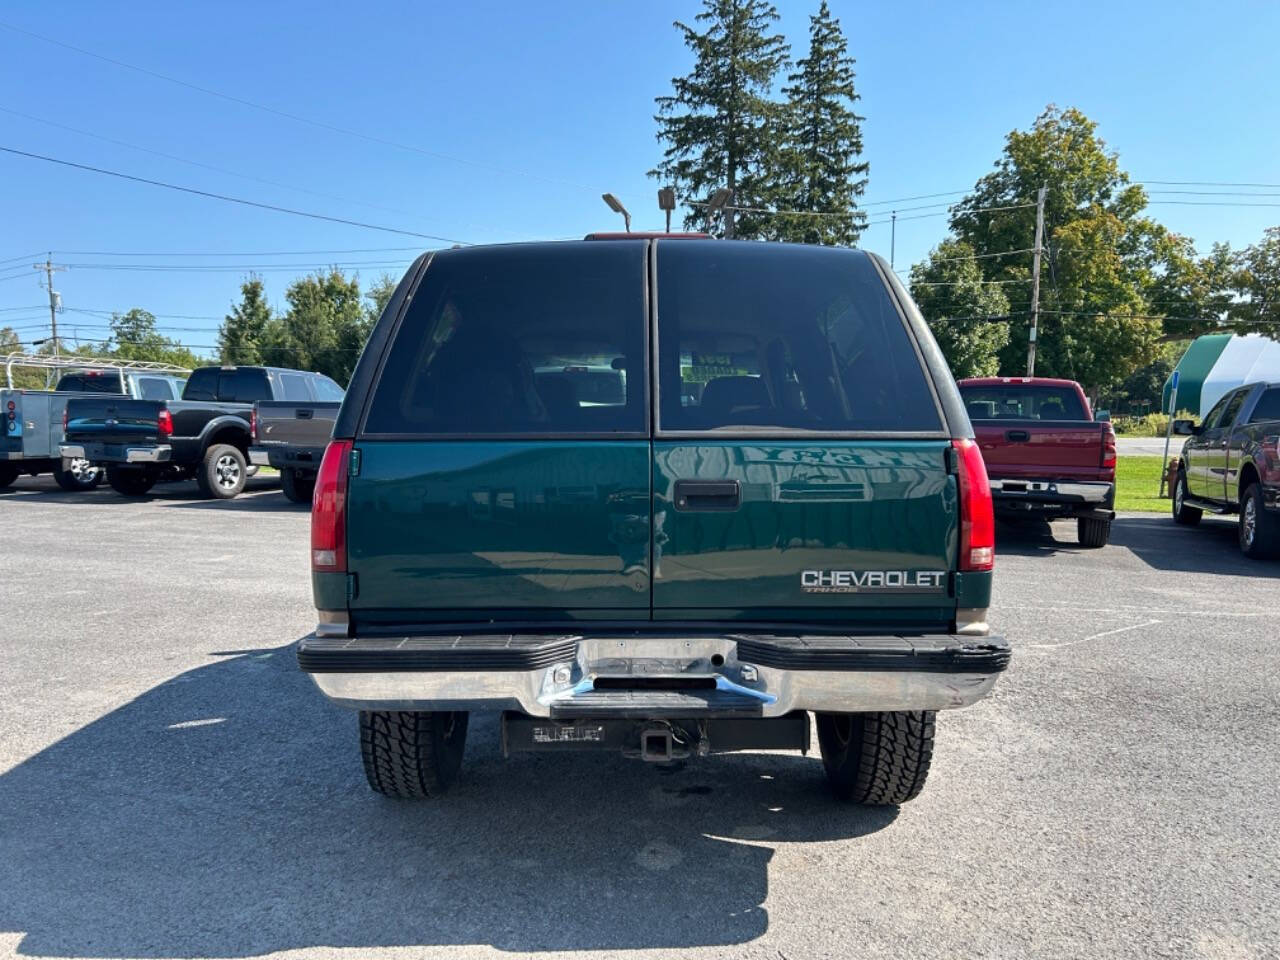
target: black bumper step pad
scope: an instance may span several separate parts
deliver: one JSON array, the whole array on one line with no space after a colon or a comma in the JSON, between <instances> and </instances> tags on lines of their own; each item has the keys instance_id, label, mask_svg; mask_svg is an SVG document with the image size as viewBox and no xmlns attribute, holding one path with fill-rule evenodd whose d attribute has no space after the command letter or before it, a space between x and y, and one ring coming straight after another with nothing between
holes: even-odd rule
<instances>
[{"instance_id":1,"label":"black bumper step pad","mask_svg":"<svg viewBox=\"0 0 1280 960\"><path fill-rule=\"evenodd\" d=\"M464 635L443 637L381 638L323 638L311 636L299 641L296 655L301 669L308 673L445 672L526 671L575 660L579 636L546 637L501 635L495 636Z\"/></svg>"},{"instance_id":2,"label":"black bumper step pad","mask_svg":"<svg viewBox=\"0 0 1280 960\"><path fill-rule=\"evenodd\" d=\"M778 669L802 671L905 671L947 673L994 673L1004 671L1010 660L1010 648L1002 638L992 637L969 640L949 635L930 637L851 637L813 635L809 636L736 636L738 658L741 662Z\"/></svg>"}]
</instances>

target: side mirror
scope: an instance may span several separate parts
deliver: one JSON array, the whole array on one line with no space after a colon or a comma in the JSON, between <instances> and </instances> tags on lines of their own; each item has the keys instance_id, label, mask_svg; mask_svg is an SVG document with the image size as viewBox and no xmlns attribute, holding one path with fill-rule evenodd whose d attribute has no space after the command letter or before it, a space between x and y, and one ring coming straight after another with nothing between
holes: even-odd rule
<instances>
[{"instance_id":1,"label":"side mirror","mask_svg":"<svg viewBox=\"0 0 1280 960\"><path fill-rule=\"evenodd\" d=\"M1188 419L1175 419L1173 422L1173 433L1178 435L1189 436L1194 435L1198 432L1193 421Z\"/></svg>"},{"instance_id":2,"label":"side mirror","mask_svg":"<svg viewBox=\"0 0 1280 960\"><path fill-rule=\"evenodd\" d=\"M1096 422L1110 422L1111 418L1108 410L1100 410L1095 412L1095 416L1094 418Z\"/></svg>"}]
</instances>

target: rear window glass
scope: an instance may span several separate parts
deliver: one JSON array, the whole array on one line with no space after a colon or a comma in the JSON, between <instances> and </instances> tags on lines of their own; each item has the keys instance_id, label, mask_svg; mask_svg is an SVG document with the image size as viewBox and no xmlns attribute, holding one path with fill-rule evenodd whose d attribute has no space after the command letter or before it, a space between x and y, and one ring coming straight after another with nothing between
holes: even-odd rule
<instances>
[{"instance_id":1,"label":"rear window glass","mask_svg":"<svg viewBox=\"0 0 1280 960\"><path fill-rule=\"evenodd\" d=\"M285 401L297 401L306 402L312 399L311 395L306 382L307 378L300 374L279 374L283 396L280 398Z\"/></svg>"},{"instance_id":2,"label":"rear window glass","mask_svg":"<svg viewBox=\"0 0 1280 960\"><path fill-rule=\"evenodd\" d=\"M165 400L174 399L174 393L169 381L161 378L151 377L141 377L138 381L141 399L148 400Z\"/></svg>"},{"instance_id":3,"label":"rear window glass","mask_svg":"<svg viewBox=\"0 0 1280 960\"><path fill-rule=\"evenodd\" d=\"M667 431L739 429L833 432L941 430L940 415L916 351L880 275L865 253L799 245L727 244L682 240L657 243L659 380L661 428Z\"/></svg>"},{"instance_id":4,"label":"rear window glass","mask_svg":"<svg viewBox=\"0 0 1280 960\"><path fill-rule=\"evenodd\" d=\"M1084 421L1088 419L1078 394L1068 387L1010 384L1006 385L960 385L960 392L971 421L993 420L1064 421Z\"/></svg>"},{"instance_id":5,"label":"rear window glass","mask_svg":"<svg viewBox=\"0 0 1280 960\"><path fill-rule=\"evenodd\" d=\"M106 372L99 374L70 374L61 378L56 387L56 391L63 392L83 392L113 394L121 394L121 382L118 374L113 372Z\"/></svg>"},{"instance_id":6,"label":"rear window glass","mask_svg":"<svg viewBox=\"0 0 1280 960\"><path fill-rule=\"evenodd\" d=\"M1255 407L1250 417L1250 423L1255 423L1272 420L1280 420L1280 388L1270 388L1265 391Z\"/></svg>"},{"instance_id":7,"label":"rear window glass","mask_svg":"<svg viewBox=\"0 0 1280 960\"><path fill-rule=\"evenodd\" d=\"M550 435L641 433L645 430L645 243L618 241L460 249L436 254L403 319L375 389L364 430L371 434L477 434Z\"/></svg>"}]
</instances>

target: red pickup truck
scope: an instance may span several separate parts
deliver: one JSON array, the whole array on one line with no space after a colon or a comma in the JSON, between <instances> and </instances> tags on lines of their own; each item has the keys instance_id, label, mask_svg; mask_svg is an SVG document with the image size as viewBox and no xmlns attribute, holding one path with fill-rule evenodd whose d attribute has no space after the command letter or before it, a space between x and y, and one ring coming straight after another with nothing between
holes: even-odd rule
<instances>
[{"instance_id":1,"label":"red pickup truck","mask_svg":"<svg viewBox=\"0 0 1280 960\"><path fill-rule=\"evenodd\" d=\"M1085 547L1102 547L1108 542L1114 511L1116 452L1115 433L1109 421L1096 419L1081 385L1066 379L992 377L960 380L958 385L987 467L996 514L1004 519L1033 518L1047 519L1076 517L1079 541Z\"/></svg>"}]
</instances>

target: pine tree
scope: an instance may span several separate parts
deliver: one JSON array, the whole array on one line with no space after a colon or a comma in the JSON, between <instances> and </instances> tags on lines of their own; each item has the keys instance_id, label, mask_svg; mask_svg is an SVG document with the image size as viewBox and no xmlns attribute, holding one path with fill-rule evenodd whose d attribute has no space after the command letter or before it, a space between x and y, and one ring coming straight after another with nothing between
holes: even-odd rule
<instances>
[{"instance_id":1,"label":"pine tree","mask_svg":"<svg viewBox=\"0 0 1280 960\"><path fill-rule=\"evenodd\" d=\"M762 207L767 200L767 182L776 159L777 126L781 117L778 106L768 98L775 77L788 61L789 48L784 38L770 32L780 15L768 0L703 0L704 8L695 18L703 32L676 20L686 45L694 52L697 60L689 76L672 78L673 94L657 98L658 139L666 144L663 161L651 173L688 202L704 203L718 190L726 187L733 191L733 207ZM747 211L726 211L725 223L735 236L752 238L765 235L769 219ZM683 220L686 229L703 227L706 221L705 208L693 207Z\"/></svg>"},{"instance_id":2,"label":"pine tree","mask_svg":"<svg viewBox=\"0 0 1280 960\"><path fill-rule=\"evenodd\" d=\"M866 214L856 209L857 198L865 192L869 163L860 160L862 149L861 117L852 109L859 98L854 85L854 60L848 53L848 45L839 23L824 0L817 14L811 17L809 55L796 63L797 71L788 77L783 146L773 194L777 209L827 214L823 216L778 216L773 219L771 233L776 239L853 247L866 223Z\"/></svg>"},{"instance_id":3,"label":"pine tree","mask_svg":"<svg viewBox=\"0 0 1280 960\"><path fill-rule=\"evenodd\" d=\"M262 351L266 334L272 320L271 310L265 299L263 283L260 277L252 276L241 285L242 302L234 305L219 329L218 338L221 362L228 364L260 364L263 360Z\"/></svg>"}]
</instances>

